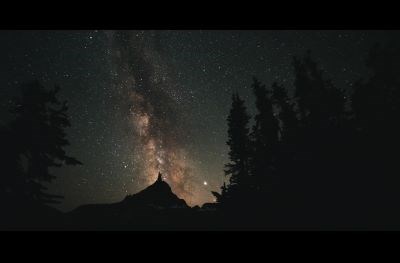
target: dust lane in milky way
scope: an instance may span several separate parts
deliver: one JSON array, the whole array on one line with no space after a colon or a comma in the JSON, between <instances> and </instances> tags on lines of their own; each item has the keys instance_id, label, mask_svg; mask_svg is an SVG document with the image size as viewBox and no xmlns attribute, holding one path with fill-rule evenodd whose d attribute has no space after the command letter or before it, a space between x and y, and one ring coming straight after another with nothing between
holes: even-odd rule
<instances>
[{"instance_id":1,"label":"dust lane in milky way","mask_svg":"<svg viewBox=\"0 0 400 263\"><path fill-rule=\"evenodd\" d=\"M135 165L140 167L139 180L146 186L151 184L156 180L158 172L163 173L163 179L169 183L174 193L185 200L190 205L200 205L204 203L213 201L210 191L206 191L202 185L201 176L195 173L194 165L185 146L185 133L191 132L186 127L185 121L178 111L178 102L174 100L176 82L154 46L154 32L130 31L110 31L108 35L110 42L115 69L114 80L115 85L122 85L126 98L130 102L129 113L129 120L132 122L135 140Z\"/></svg>"}]
</instances>

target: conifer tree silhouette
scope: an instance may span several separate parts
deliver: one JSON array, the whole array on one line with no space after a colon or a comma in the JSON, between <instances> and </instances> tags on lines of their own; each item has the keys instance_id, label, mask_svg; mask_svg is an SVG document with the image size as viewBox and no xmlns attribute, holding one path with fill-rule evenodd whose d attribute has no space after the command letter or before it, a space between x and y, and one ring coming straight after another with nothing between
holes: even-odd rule
<instances>
[{"instance_id":1,"label":"conifer tree silhouette","mask_svg":"<svg viewBox=\"0 0 400 263\"><path fill-rule=\"evenodd\" d=\"M265 85L262 84L254 77L252 86L256 101L257 112L254 118L255 123L252 129L251 138L253 148L252 159L252 173L254 180L254 184L258 190L265 190L272 185L271 184L276 174L276 160L279 141L278 140L279 124L274 112L273 105L270 92L266 89Z\"/></svg>"},{"instance_id":2,"label":"conifer tree silhouette","mask_svg":"<svg viewBox=\"0 0 400 263\"><path fill-rule=\"evenodd\" d=\"M248 126L250 118L247 112L244 102L237 93L232 95L232 106L227 120L228 124L228 139L227 144L229 147L229 163L225 165L225 175L230 177L228 186L222 186L222 195L214 193L218 202L222 201L222 205L229 206L234 204L238 204L238 202L241 198L245 198L249 187L250 182L249 163L250 153L249 130Z\"/></svg>"},{"instance_id":3,"label":"conifer tree silhouette","mask_svg":"<svg viewBox=\"0 0 400 263\"><path fill-rule=\"evenodd\" d=\"M6 183L2 186L2 192L7 193L16 198L25 198L38 201L44 203L49 203L58 202L61 196L49 194L45 192L46 188L42 182L52 182L56 177L50 173L49 168L54 167L60 167L64 165L73 165L82 164L77 160L67 155L64 148L69 145L66 135L65 128L69 127L70 123L67 113L68 107L66 101L60 102L57 97L59 90L58 86L48 90L37 81L35 81L21 86L21 97L15 98L13 107L11 111L16 116L10 123L8 130L4 129L2 139L8 141L6 148L2 150L2 157L6 156L11 161L6 174L7 180L1 180Z\"/></svg>"},{"instance_id":4,"label":"conifer tree silhouette","mask_svg":"<svg viewBox=\"0 0 400 263\"><path fill-rule=\"evenodd\" d=\"M400 123L399 119L400 109L400 48L394 43L383 46L377 44L371 49L365 64L369 70L369 74L367 78L357 80L354 84L354 91L351 97L351 106L354 113L354 135L352 140L354 161L357 165L354 169L356 178L363 183L358 188L366 203L370 203L370 208L378 211L382 221L390 218L395 221L400 219L398 204L400 200L399 188L400 184L400 173L398 151L400 147Z\"/></svg>"}]
</instances>

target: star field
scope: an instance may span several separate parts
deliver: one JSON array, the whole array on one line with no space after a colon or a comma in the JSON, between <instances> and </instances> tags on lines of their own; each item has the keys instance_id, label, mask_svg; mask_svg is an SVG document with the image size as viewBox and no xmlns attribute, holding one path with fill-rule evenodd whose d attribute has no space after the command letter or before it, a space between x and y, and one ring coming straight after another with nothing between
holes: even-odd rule
<instances>
[{"instance_id":1,"label":"star field","mask_svg":"<svg viewBox=\"0 0 400 263\"><path fill-rule=\"evenodd\" d=\"M341 89L350 90L352 81L365 74L364 59L370 47L376 42L385 42L398 37L398 32L369 31L244 31L211 30L175 31L134 31L120 33L121 39L117 39L118 32L97 30L83 31L0 31L0 88L1 118L5 120L9 117L6 112L11 97L17 93L16 87L25 81L36 79L49 86L57 84L61 86L61 98L68 100L72 127L67 131L71 146L67 148L68 153L82 162L82 166L60 168L53 172L59 177L49 186L51 192L65 195L65 200L59 207L64 210L70 210L81 204L92 203L115 202L146 187L150 183L144 172L157 166L148 162L153 153L144 153L142 148L152 141L160 148L155 154L163 153L156 159L166 172L184 169L183 176L175 179L171 173L170 184L176 184L177 191L186 186L182 193L193 190L192 205L213 201L210 191L217 191L224 181L223 168L227 161L226 130L226 118L229 110L231 93L237 90L246 101L250 112L254 111L252 104L251 77L256 76L268 85L277 80L290 90L293 80L291 62L293 55L303 55L309 48L320 65ZM146 138L140 139L138 125L141 121L145 121L142 132L147 132ZM142 108L137 106L139 97L145 101ZM153 122L150 127L146 124L147 118ZM142 119L135 119L140 112Z\"/></svg>"}]
</instances>

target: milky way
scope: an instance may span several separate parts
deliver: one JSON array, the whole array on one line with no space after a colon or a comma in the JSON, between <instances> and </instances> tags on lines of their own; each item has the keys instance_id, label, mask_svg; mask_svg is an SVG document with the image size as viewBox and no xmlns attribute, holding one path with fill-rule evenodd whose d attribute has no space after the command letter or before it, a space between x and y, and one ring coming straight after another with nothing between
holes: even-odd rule
<instances>
[{"instance_id":1,"label":"milky way","mask_svg":"<svg viewBox=\"0 0 400 263\"><path fill-rule=\"evenodd\" d=\"M57 178L49 187L49 193L64 195L66 199L57 207L66 212L82 204L119 202L127 195L137 193L155 181L158 172L162 172L173 191L191 205L202 204L214 200L211 191L217 191L226 179L223 170L228 158L226 118L229 112L231 92L238 92L245 99L250 114L254 115L254 97L250 88L252 76L256 76L269 87L275 80L290 89L293 85L292 60L293 55L301 56L309 49L328 75L339 88L348 89L351 82L365 75L364 59L373 43L399 39L399 31L327 31L277 30L265 31L205 30L109 31L97 30L33 30L0 31L0 121L2 125L9 116L6 110L22 82L38 79L46 86L61 85L60 98L69 101L69 115L72 126L66 131L71 145L65 150L82 162L82 166L55 168L54 174Z\"/></svg>"},{"instance_id":2,"label":"milky way","mask_svg":"<svg viewBox=\"0 0 400 263\"><path fill-rule=\"evenodd\" d=\"M114 66L114 85L121 86L129 106L127 109L128 119L133 128L134 146L134 165L139 167L139 174L135 177L145 186L152 184L156 179L159 172L163 174L163 179L169 183L174 193L187 201L190 206L203 203L202 197L199 192L201 186L194 173L192 163L185 147L185 134L191 132L186 127L184 118L180 114L178 110L178 102L174 100L176 91L176 83L167 65L162 59L155 46L155 40L156 36L154 32L128 31L108 32L112 53L112 59Z\"/></svg>"}]
</instances>

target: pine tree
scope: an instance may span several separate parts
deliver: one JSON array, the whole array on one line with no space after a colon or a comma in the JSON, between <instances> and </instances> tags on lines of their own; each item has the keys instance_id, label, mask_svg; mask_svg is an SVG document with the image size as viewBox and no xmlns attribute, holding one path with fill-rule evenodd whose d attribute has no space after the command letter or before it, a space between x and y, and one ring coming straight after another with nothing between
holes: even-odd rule
<instances>
[{"instance_id":1,"label":"pine tree","mask_svg":"<svg viewBox=\"0 0 400 263\"><path fill-rule=\"evenodd\" d=\"M345 173L346 159L342 157L347 146L344 134L345 132L343 125L346 116L345 111L345 97L343 92L334 86L331 80L325 78L323 71L312 58L310 51L302 59L294 58L293 63L295 80L294 84L296 105L299 113L298 131L296 137L296 152L294 158L298 177L294 179L300 194L304 196L310 209L323 209L318 207L328 207L327 203L335 201L335 205L339 207L344 203L343 199L348 179ZM334 213L332 208L329 213ZM315 196L319 197L317 200Z\"/></svg>"},{"instance_id":2,"label":"pine tree","mask_svg":"<svg viewBox=\"0 0 400 263\"><path fill-rule=\"evenodd\" d=\"M399 119L400 113L400 48L395 43L391 43L384 46L376 45L372 48L366 61L366 65L369 70L369 74L368 78L358 80L354 86L354 91L351 97L351 105L354 112L355 129L356 131L352 141L354 149L352 153L358 163L357 168L358 181L361 182L363 187L358 188L364 191L364 200L369 200L365 202L374 203L379 209L386 207L386 213L392 213L392 211L398 210L398 201L400 197L399 191L400 183L399 173L400 173L398 152L400 147L400 123ZM399 220L400 216L391 214L392 220ZM375 195L370 195L373 189ZM384 218L383 210L381 214Z\"/></svg>"},{"instance_id":3,"label":"pine tree","mask_svg":"<svg viewBox=\"0 0 400 263\"><path fill-rule=\"evenodd\" d=\"M68 156L63 147L70 145L66 137L65 129L71 125L67 115L68 106L66 101L60 102L57 97L59 90L57 86L52 89L47 89L37 81L25 85L21 87L21 97L15 99L14 107L12 110L16 117L10 124L10 129L12 133L11 141L15 152L18 164L18 171L8 171L15 173L11 176L15 176L22 179L18 185L14 185L12 191L19 194L44 203L57 202L60 196L52 195L45 192L48 189L41 183L46 182L52 182L56 177L50 173L49 168L54 167L60 167L64 165L76 165L81 163L74 158Z\"/></svg>"},{"instance_id":4,"label":"pine tree","mask_svg":"<svg viewBox=\"0 0 400 263\"><path fill-rule=\"evenodd\" d=\"M297 113L295 109L295 105L289 97L286 89L281 85L275 82L272 86L273 93L272 98L274 106L277 112L277 118L279 122L279 148L277 153L276 151L276 167L280 186L284 187L286 191L290 191L287 186L295 187L294 181L298 172L297 166L295 162L295 156L297 149L299 126L299 121L297 118ZM283 194L283 189L279 187L278 193Z\"/></svg>"},{"instance_id":5,"label":"pine tree","mask_svg":"<svg viewBox=\"0 0 400 263\"><path fill-rule=\"evenodd\" d=\"M297 101L298 109L300 113L300 117L304 125L319 126L334 122L338 122L342 117L344 113L345 98L344 93L333 85L332 81L324 78L323 71L319 68L317 63L312 59L310 50L302 59L294 57L293 62L295 76L295 80L294 84L295 88L295 97Z\"/></svg>"},{"instance_id":6,"label":"pine tree","mask_svg":"<svg viewBox=\"0 0 400 263\"><path fill-rule=\"evenodd\" d=\"M341 143L340 135L346 118L345 105L346 100L343 91L334 86L331 80L325 78L323 72L315 61L311 58L311 54L309 51L303 59L293 58L295 80L294 84L295 90L295 99L297 103L297 109L299 113L299 126L297 138L298 138L298 146L303 156L307 158L313 156L312 158L324 158L327 160L331 157L336 154L337 148ZM323 164L319 161L317 162Z\"/></svg>"},{"instance_id":7,"label":"pine tree","mask_svg":"<svg viewBox=\"0 0 400 263\"><path fill-rule=\"evenodd\" d=\"M256 188L265 190L267 189L267 185L271 183L275 174L276 155L278 147L278 136L279 124L274 112L273 105L270 94L267 90L265 86L260 83L255 77L252 86L256 101L257 114L255 116L255 123L253 127L251 135L253 147L252 160L252 174L254 178L254 184Z\"/></svg>"},{"instance_id":8,"label":"pine tree","mask_svg":"<svg viewBox=\"0 0 400 263\"><path fill-rule=\"evenodd\" d=\"M250 147L249 138L249 130L248 126L250 118L248 114L243 100L239 96L238 94L232 94L232 106L227 120L228 124L228 139L227 144L229 147L229 163L225 165L225 175L230 177L228 186L223 185L222 192L223 190L222 197L220 195L216 195L218 200L223 200L229 205L238 203L240 199L246 198L250 179L249 168Z\"/></svg>"}]
</instances>

